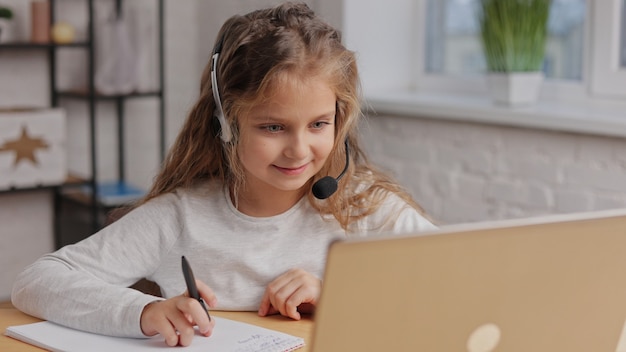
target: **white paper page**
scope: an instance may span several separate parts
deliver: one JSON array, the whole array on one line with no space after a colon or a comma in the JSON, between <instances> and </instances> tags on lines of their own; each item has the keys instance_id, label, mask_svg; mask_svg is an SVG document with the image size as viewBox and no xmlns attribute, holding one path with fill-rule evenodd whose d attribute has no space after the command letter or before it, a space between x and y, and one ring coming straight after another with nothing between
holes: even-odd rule
<instances>
[{"instance_id":1,"label":"white paper page","mask_svg":"<svg viewBox=\"0 0 626 352\"><path fill-rule=\"evenodd\" d=\"M139 339L112 337L89 333L65 327L49 322L41 322L31 324L7 327L6 335L52 351L67 352L77 352L90 351L97 352L124 351L128 350L137 352L161 350L168 347L160 335L147 339ZM211 317L216 320L216 325L212 335L208 338L198 334L194 338L192 344L183 350L187 351L221 351L244 352L259 352L292 351L304 345L304 339L295 336L245 323L217 317Z\"/></svg>"}]
</instances>

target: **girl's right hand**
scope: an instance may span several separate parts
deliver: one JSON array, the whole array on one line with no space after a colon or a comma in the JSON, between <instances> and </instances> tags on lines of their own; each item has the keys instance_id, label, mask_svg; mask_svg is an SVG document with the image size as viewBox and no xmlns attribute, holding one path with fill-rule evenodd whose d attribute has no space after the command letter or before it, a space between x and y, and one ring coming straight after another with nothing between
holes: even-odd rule
<instances>
[{"instance_id":1,"label":"girl's right hand","mask_svg":"<svg viewBox=\"0 0 626 352\"><path fill-rule=\"evenodd\" d=\"M167 345L172 346L180 345L185 346L190 345L195 334L194 325L198 326L200 333L207 337L211 335L213 329L215 324L215 320L209 321L207 313L202 306L196 299L190 298L187 291L181 295L176 296L166 300L156 301L145 306L141 315L140 321L141 329L146 336L153 336L160 333L164 338ZM213 292L207 285L200 281L196 280L198 291L209 307L215 307L217 304L217 299Z\"/></svg>"}]
</instances>

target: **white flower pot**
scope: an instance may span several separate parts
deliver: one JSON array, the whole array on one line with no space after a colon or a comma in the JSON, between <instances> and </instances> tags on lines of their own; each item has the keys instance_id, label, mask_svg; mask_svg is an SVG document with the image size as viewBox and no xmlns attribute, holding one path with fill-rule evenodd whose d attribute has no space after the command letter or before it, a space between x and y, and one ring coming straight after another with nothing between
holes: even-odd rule
<instances>
[{"instance_id":1,"label":"white flower pot","mask_svg":"<svg viewBox=\"0 0 626 352\"><path fill-rule=\"evenodd\" d=\"M15 37L14 22L12 19L0 18L0 43L5 43L15 41Z\"/></svg>"},{"instance_id":2,"label":"white flower pot","mask_svg":"<svg viewBox=\"0 0 626 352\"><path fill-rule=\"evenodd\" d=\"M543 72L514 72L510 73L488 73L487 76L488 89L495 103L499 105L518 106L531 105L537 101L542 82L544 77Z\"/></svg>"}]
</instances>

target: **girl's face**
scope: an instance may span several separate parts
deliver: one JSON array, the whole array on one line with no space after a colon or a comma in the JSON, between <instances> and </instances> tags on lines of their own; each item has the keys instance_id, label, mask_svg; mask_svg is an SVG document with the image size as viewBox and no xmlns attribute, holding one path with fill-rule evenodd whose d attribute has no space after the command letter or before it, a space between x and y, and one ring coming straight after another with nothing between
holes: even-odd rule
<instances>
[{"instance_id":1,"label":"girl's face","mask_svg":"<svg viewBox=\"0 0 626 352\"><path fill-rule=\"evenodd\" d=\"M301 196L305 192L303 188L307 183L324 165L334 145L336 102L336 96L326 80L313 78L304 80L285 79L271 91L269 101L254 107L240 125L240 140L238 151L246 175L246 183L241 191L248 197L256 199L270 199L283 195Z\"/></svg>"}]
</instances>

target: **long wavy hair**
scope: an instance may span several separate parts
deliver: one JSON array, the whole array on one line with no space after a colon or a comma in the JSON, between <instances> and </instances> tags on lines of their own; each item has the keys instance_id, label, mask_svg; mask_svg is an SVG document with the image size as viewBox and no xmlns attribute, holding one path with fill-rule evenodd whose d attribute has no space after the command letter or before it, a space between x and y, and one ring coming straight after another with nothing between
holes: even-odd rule
<instances>
[{"instance_id":1,"label":"long wavy hair","mask_svg":"<svg viewBox=\"0 0 626 352\"><path fill-rule=\"evenodd\" d=\"M254 106L271 97L271 89L283 79L296 76L300 79L317 75L326 78L337 96L334 146L325 166L309 181L307 196L312 205L324 215L332 214L346 231L350 224L374 212L390 192L396 194L418 210L419 206L391 179L370 164L359 145L357 125L362 115L360 108L360 87L355 55L344 47L338 31L317 17L307 5L302 3L286 3L273 8L258 10L242 16L233 16L225 22L217 36L216 44L221 42L221 50L216 71L224 114L233 134L230 142L223 142L220 137L221 128L215 113L216 106L211 85L211 61L207 64L202 76L199 97L169 152L151 189L141 203L179 188L188 187L202 180L216 180L229 187L234 200L246 180L237 150L239 137L238 124ZM312 194L310 187L315 181L327 175L338 175L345 167L346 139L348 143L351 162L335 193L327 200L319 201Z\"/></svg>"}]
</instances>

